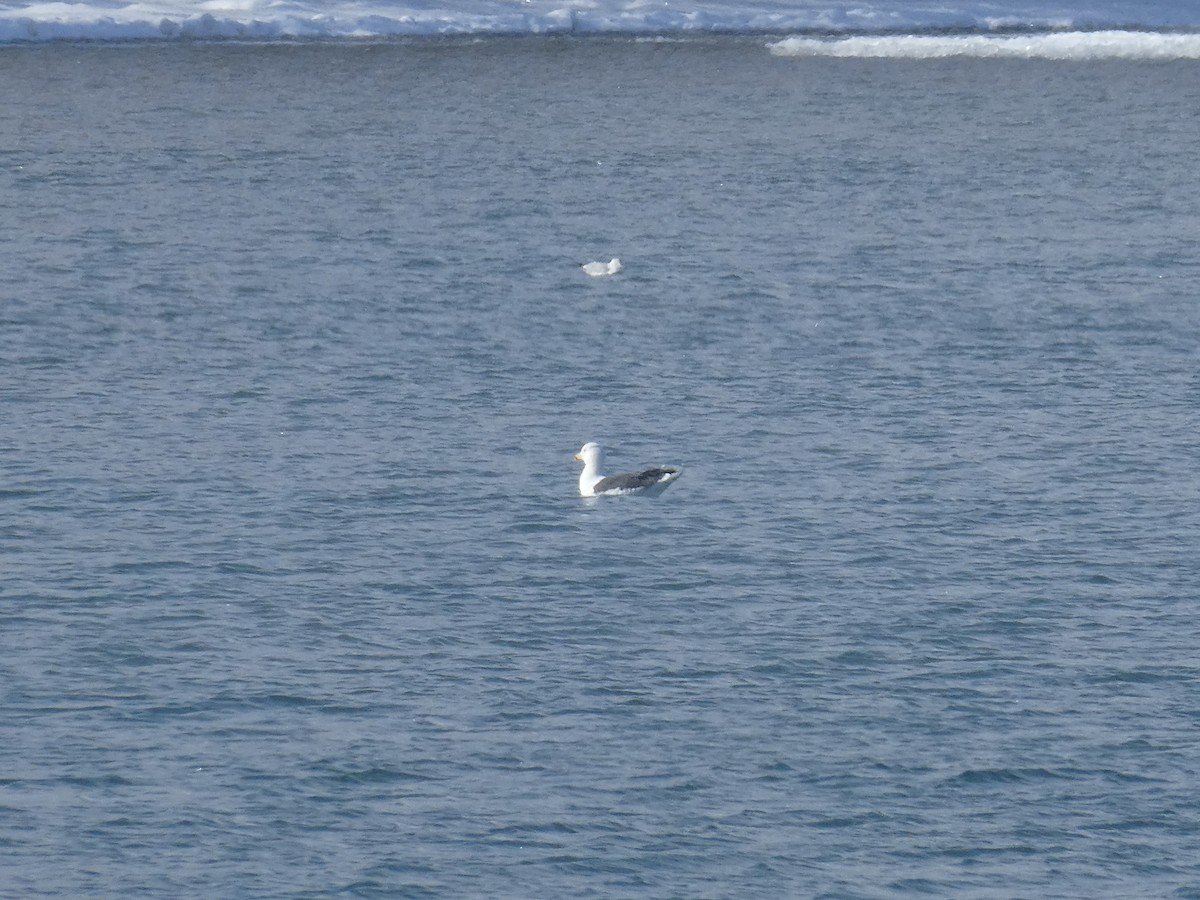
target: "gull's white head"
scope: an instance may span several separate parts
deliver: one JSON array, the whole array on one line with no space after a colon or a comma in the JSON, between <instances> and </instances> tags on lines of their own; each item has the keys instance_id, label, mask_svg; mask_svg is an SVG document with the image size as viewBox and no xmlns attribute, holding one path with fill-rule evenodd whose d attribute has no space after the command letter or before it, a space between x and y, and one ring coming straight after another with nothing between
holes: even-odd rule
<instances>
[{"instance_id":1,"label":"gull's white head","mask_svg":"<svg viewBox=\"0 0 1200 900\"><path fill-rule=\"evenodd\" d=\"M576 454L574 458L584 463L586 468L591 469L598 469L603 460L603 450L601 446L594 442L589 442L584 444L580 451Z\"/></svg>"},{"instance_id":2,"label":"gull's white head","mask_svg":"<svg viewBox=\"0 0 1200 900\"><path fill-rule=\"evenodd\" d=\"M594 442L587 442L575 455L575 459L585 463L579 479L579 489L582 496L589 497L594 496L594 486L604 478L601 472L604 451L601 446Z\"/></svg>"}]
</instances>

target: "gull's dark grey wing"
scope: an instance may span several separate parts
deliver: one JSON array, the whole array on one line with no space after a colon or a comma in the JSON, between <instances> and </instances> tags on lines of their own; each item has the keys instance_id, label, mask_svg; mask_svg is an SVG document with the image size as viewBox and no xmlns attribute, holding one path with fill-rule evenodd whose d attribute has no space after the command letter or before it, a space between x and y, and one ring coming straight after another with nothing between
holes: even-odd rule
<instances>
[{"instance_id":1,"label":"gull's dark grey wing","mask_svg":"<svg viewBox=\"0 0 1200 900\"><path fill-rule=\"evenodd\" d=\"M677 473L679 469L672 467L657 467L637 473L623 473L605 477L595 485L594 492L598 494L609 491L631 491L644 489L653 486L668 476Z\"/></svg>"}]
</instances>

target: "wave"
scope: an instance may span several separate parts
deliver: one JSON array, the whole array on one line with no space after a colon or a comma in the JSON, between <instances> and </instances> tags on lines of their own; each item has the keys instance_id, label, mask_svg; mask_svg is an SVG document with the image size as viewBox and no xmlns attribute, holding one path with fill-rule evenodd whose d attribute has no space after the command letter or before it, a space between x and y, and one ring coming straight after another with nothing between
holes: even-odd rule
<instances>
[{"instance_id":1,"label":"wave","mask_svg":"<svg viewBox=\"0 0 1200 900\"><path fill-rule=\"evenodd\" d=\"M1111 59L1134 60L1200 60L1200 34L1176 34L1121 30L1091 32L1077 31L1036 34L1004 35L921 35L851 36L837 39L802 37L787 38L771 45L771 52L779 56L917 59L934 59L955 57L1040 59L1081 61Z\"/></svg>"},{"instance_id":2,"label":"wave","mask_svg":"<svg viewBox=\"0 0 1200 900\"><path fill-rule=\"evenodd\" d=\"M340 40L445 35L528 34L673 34L728 33L805 35L773 45L780 55L897 55L901 56L1022 55L1018 44L1001 41L993 32L1065 29L1188 29L1200 25L1192 0L1111 0L997 3L992 0L868 0L838 3L827 0L491 0L224 0L218 5L185 0L96 0L32 2L0 2L0 43L64 40L114 41L211 39L226 40ZM1159 44L1142 51L1117 50L1113 55L1152 52L1192 58L1188 42L1165 39L1192 35L1159 34ZM1032 42L1050 55L1066 41ZM849 36L847 44L819 39L833 35ZM1131 48L1131 38L1117 43ZM1090 37L1098 47L1102 38Z\"/></svg>"}]
</instances>

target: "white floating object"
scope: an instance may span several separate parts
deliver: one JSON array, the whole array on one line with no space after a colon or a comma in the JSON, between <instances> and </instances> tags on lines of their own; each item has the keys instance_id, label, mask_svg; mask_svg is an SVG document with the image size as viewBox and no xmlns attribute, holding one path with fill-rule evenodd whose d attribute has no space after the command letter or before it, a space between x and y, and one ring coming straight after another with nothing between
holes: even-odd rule
<instances>
[{"instance_id":1,"label":"white floating object","mask_svg":"<svg viewBox=\"0 0 1200 900\"><path fill-rule=\"evenodd\" d=\"M595 261L584 264L580 267L586 274L593 277L610 276L618 272L624 267L618 258L614 257L610 261L606 263Z\"/></svg>"}]
</instances>

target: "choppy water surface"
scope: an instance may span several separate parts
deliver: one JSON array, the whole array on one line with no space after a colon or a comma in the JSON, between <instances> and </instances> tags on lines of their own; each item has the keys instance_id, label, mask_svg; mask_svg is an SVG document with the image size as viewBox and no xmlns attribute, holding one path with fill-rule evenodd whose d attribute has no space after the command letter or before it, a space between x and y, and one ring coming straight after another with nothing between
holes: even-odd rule
<instances>
[{"instance_id":1,"label":"choppy water surface","mask_svg":"<svg viewBox=\"0 0 1200 900\"><path fill-rule=\"evenodd\" d=\"M1195 63L802 59L773 57L762 40L648 41L544 39L351 45L6 48L0 58L7 99L0 115L0 598L0 891L6 896L1141 896L1200 896L1197 726L1197 375L1198 94ZM680 463L685 476L658 500L581 501L572 454L587 439L606 441L613 467ZM589 280L578 264L618 255L620 275Z\"/></svg>"}]
</instances>

